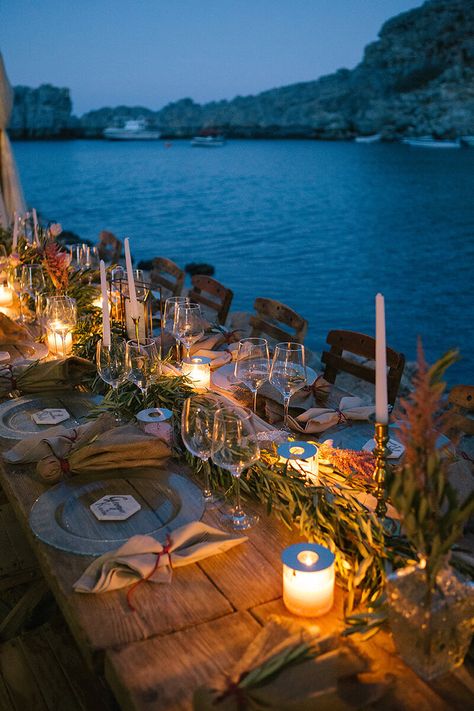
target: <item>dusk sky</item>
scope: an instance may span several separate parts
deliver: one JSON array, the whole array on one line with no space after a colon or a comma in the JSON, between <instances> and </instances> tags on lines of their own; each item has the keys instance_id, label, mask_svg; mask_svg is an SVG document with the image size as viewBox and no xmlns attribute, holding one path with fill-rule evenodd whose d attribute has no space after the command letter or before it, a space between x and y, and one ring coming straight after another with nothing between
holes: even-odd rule
<instances>
[{"instance_id":1,"label":"dusk sky","mask_svg":"<svg viewBox=\"0 0 474 711\"><path fill-rule=\"evenodd\" d=\"M32 86L49 83L70 88L74 112L79 115L91 109L121 104L145 106L155 110L186 96L202 102L255 93L281 85L311 80L342 67L352 68L361 60L364 45L375 40L383 22L396 14L420 5L422 0L76 0L0 0L0 47L11 83Z\"/></svg>"}]
</instances>

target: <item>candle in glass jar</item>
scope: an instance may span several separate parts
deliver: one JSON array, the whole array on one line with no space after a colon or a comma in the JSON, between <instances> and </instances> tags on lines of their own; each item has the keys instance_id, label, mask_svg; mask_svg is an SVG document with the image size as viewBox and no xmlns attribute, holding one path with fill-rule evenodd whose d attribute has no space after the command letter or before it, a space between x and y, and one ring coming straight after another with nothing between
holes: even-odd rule
<instances>
[{"instance_id":1,"label":"candle in glass jar","mask_svg":"<svg viewBox=\"0 0 474 711\"><path fill-rule=\"evenodd\" d=\"M11 306L13 299L13 293L10 287L5 283L0 285L0 306Z\"/></svg>"},{"instance_id":2,"label":"candle in glass jar","mask_svg":"<svg viewBox=\"0 0 474 711\"><path fill-rule=\"evenodd\" d=\"M376 358L375 371L376 399L375 414L376 422L380 424L388 424L388 418L387 378L386 355L386 338L384 297L380 293L376 295Z\"/></svg>"},{"instance_id":3,"label":"candle in glass jar","mask_svg":"<svg viewBox=\"0 0 474 711\"><path fill-rule=\"evenodd\" d=\"M277 452L281 463L288 462L288 466L298 472L306 474L311 483L318 485L318 480L319 467L318 460L318 449L316 445L312 443L304 441L289 441L278 445Z\"/></svg>"},{"instance_id":4,"label":"candle in glass jar","mask_svg":"<svg viewBox=\"0 0 474 711\"><path fill-rule=\"evenodd\" d=\"M72 330L68 330L61 322L51 322L47 328L47 344L50 353L61 357L65 357L71 354L73 342L72 339Z\"/></svg>"},{"instance_id":5,"label":"candle in glass jar","mask_svg":"<svg viewBox=\"0 0 474 711\"><path fill-rule=\"evenodd\" d=\"M210 388L210 367L211 361L208 357L192 356L193 357L183 359L182 370L183 375L189 378L195 390L200 391L206 390Z\"/></svg>"},{"instance_id":6,"label":"candle in glass jar","mask_svg":"<svg viewBox=\"0 0 474 711\"><path fill-rule=\"evenodd\" d=\"M329 549L318 544L310 543L300 543L288 547L282 552L283 572L283 602L289 611L299 616L314 617L324 615L332 608L334 596L335 574L334 566L335 556Z\"/></svg>"}]
</instances>

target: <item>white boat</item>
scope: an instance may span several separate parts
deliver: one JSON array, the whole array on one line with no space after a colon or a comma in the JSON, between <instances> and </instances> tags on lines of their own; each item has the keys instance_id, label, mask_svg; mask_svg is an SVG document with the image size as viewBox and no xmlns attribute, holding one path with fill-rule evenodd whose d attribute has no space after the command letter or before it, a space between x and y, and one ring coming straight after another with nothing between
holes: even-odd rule
<instances>
[{"instance_id":1,"label":"white boat","mask_svg":"<svg viewBox=\"0 0 474 711\"><path fill-rule=\"evenodd\" d=\"M431 148L440 149L452 149L461 148L461 142L459 139L453 140L439 140L429 136L420 136L422 137L410 138L406 138L402 139L402 143L413 147Z\"/></svg>"},{"instance_id":2,"label":"white boat","mask_svg":"<svg viewBox=\"0 0 474 711\"><path fill-rule=\"evenodd\" d=\"M355 143L369 144L373 143L380 142L381 138L381 134L377 133L373 134L364 136L356 136L355 138Z\"/></svg>"},{"instance_id":3,"label":"white boat","mask_svg":"<svg viewBox=\"0 0 474 711\"><path fill-rule=\"evenodd\" d=\"M149 128L146 121L143 119L138 119L134 120L126 120L124 127L108 127L102 132L105 139L118 141L137 140L156 140L160 138L161 134L159 130Z\"/></svg>"},{"instance_id":4,"label":"white boat","mask_svg":"<svg viewBox=\"0 0 474 711\"><path fill-rule=\"evenodd\" d=\"M204 136L195 136L191 141L191 146L196 147L217 147L225 145L225 140L224 136L220 135L206 135Z\"/></svg>"}]
</instances>

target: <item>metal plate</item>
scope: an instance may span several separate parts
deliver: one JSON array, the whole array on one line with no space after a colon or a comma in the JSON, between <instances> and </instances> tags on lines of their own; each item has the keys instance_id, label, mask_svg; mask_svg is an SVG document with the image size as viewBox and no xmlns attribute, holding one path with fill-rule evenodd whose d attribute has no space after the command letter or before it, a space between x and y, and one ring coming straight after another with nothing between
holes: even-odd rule
<instances>
[{"instance_id":1,"label":"metal plate","mask_svg":"<svg viewBox=\"0 0 474 711\"><path fill-rule=\"evenodd\" d=\"M20 397L0 404L0 438L11 440L19 440L32 434L47 432L51 426L39 425L34 422L32 415L46 408L55 408L66 409L71 416L60 424L68 428L73 428L85 422L92 405L96 404L102 398L85 393L81 393L73 391L64 391L53 393L39 393L35 395Z\"/></svg>"},{"instance_id":2,"label":"metal plate","mask_svg":"<svg viewBox=\"0 0 474 711\"><path fill-rule=\"evenodd\" d=\"M42 541L56 548L77 554L97 556L121 546L133 535L149 535L164 542L167 533L187 523L200 519L204 509L202 494L196 485L184 477L171 471L157 470L148 468L141 470L117 470L109 474L101 472L75 477L69 481L54 486L37 499L30 513L30 523L33 533ZM125 521L99 521L90 509L90 505L105 495L132 495L142 508Z\"/></svg>"}]
</instances>

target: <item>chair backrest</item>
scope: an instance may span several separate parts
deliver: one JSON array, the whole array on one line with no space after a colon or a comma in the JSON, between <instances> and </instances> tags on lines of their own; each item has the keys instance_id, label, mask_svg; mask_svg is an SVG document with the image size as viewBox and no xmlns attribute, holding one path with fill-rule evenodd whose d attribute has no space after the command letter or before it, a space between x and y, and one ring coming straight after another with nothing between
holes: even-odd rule
<instances>
[{"instance_id":1,"label":"chair backrest","mask_svg":"<svg viewBox=\"0 0 474 711\"><path fill-rule=\"evenodd\" d=\"M160 286L162 289L162 294L164 299L170 296L180 296L184 285L185 276L185 272L175 263L171 260L163 257L158 257L152 260L152 269L150 273L150 282L152 286Z\"/></svg>"},{"instance_id":2,"label":"chair backrest","mask_svg":"<svg viewBox=\"0 0 474 711\"><path fill-rule=\"evenodd\" d=\"M344 354L349 353L373 361L375 357L375 338L357 332L340 330L331 330L328 334L326 341L331 347L329 351L323 351L321 360L325 364L324 379L331 383L335 382L336 377L339 372L345 372L355 377L370 383L375 383L375 366L371 367L363 363L352 360ZM387 379L388 403L393 405L396 399L405 364L405 356L387 347L386 352L388 372Z\"/></svg>"},{"instance_id":3,"label":"chair backrest","mask_svg":"<svg viewBox=\"0 0 474 711\"><path fill-rule=\"evenodd\" d=\"M204 307L204 312L212 319L215 313L219 324L224 325L232 302L233 296L232 290L226 287L212 277L204 275L196 275L192 277L192 287L189 293L191 301L198 303Z\"/></svg>"},{"instance_id":4,"label":"chair backrest","mask_svg":"<svg viewBox=\"0 0 474 711\"><path fill-rule=\"evenodd\" d=\"M278 342L289 341L294 342L303 343L307 331L308 323L305 319L292 309L284 304L275 300L266 298L258 297L254 303L254 307L256 314L250 317L249 322L252 329L251 333L251 337L257 337L262 335L266 335Z\"/></svg>"},{"instance_id":5,"label":"chair backrest","mask_svg":"<svg viewBox=\"0 0 474 711\"><path fill-rule=\"evenodd\" d=\"M99 235L99 239L97 246L100 258L107 262L114 264L118 263L122 254L122 242L111 232L106 230L102 230Z\"/></svg>"},{"instance_id":6,"label":"chair backrest","mask_svg":"<svg viewBox=\"0 0 474 711\"><path fill-rule=\"evenodd\" d=\"M474 436L474 419L465 413L474 412L474 386L464 385L457 385L452 388L449 394L448 402L451 406L452 410L450 418L450 424L453 430L459 430L468 435Z\"/></svg>"}]
</instances>

